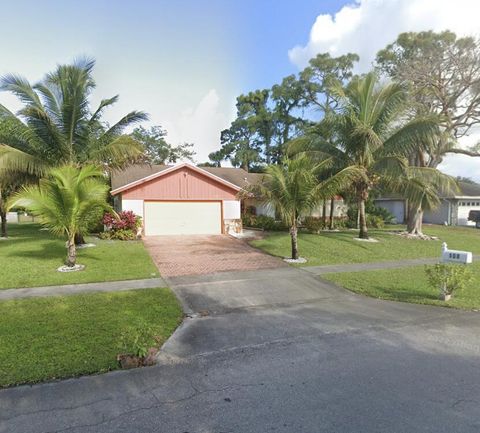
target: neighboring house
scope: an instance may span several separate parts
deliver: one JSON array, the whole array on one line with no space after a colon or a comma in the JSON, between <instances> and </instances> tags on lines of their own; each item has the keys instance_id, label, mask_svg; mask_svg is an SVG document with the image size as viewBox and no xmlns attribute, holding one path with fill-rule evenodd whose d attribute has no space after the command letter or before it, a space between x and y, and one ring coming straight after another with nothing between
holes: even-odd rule
<instances>
[{"instance_id":1,"label":"neighboring house","mask_svg":"<svg viewBox=\"0 0 480 433\"><path fill-rule=\"evenodd\" d=\"M218 167L197 167L187 163L174 166L154 165L135 165L112 175L112 193L116 210L130 210L143 218L144 235L211 234L218 234L241 231L241 201L237 194L247 185L261 181L263 175L250 173L238 168Z\"/></svg>"},{"instance_id":2,"label":"neighboring house","mask_svg":"<svg viewBox=\"0 0 480 433\"><path fill-rule=\"evenodd\" d=\"M425 211L423 221L426 223L439 224L458 225L462 226L471 225L475 225L475 223L467 220L470 210L480 210L480 185L467 183L463 182L459 182L460 191L455 195L442 197L441 203L437 209L430 211ZM374 200L376 205L384 208L394 215L396 222L400 223L405 222L407 215L407 210L406 201L400 197L396 196L382 197Z\"/></svg>"}]
</instances>

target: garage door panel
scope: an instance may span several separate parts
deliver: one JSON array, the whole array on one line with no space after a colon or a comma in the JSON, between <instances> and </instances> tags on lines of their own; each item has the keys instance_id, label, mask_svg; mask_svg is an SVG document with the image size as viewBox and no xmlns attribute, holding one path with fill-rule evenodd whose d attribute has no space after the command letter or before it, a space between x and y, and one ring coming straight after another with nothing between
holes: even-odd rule
<instances>
[{"instance_id":1,"label":"garage door panel","mask_svg":"<svg viewBox=\"0 0 480 433\"><path fill-rule=\"evenodd\" d=\"M145 202L145 236L165 235L194 234L221 234L221 202Z\"/></svg>"}]
</instances>

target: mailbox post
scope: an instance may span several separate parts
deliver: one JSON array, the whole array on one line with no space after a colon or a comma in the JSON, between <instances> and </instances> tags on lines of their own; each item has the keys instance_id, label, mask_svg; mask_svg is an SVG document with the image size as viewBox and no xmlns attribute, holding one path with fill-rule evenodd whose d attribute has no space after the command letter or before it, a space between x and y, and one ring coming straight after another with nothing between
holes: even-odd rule
<instances>
[{"instance_id":1,"label":"mailbox post","mask_svg":"<svg viewBox=\"0 0 480 433\"><path fill-rule=\"evenodd\" d=\"M442 254L441 261L444 263L450 263L471 264L472 262L472 254L471 252L456 250L449 250L447 243L443 242L442 247Z\"/></svg>"}]
</instances>

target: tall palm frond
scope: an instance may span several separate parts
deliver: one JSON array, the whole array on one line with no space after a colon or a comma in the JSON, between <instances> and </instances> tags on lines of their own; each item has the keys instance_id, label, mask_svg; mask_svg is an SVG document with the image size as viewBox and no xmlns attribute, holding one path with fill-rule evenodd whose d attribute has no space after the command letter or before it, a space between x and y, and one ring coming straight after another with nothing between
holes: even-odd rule
<instances>
[{"instance_id":1,"label":"tall palm frond","mask_svg":"<svg viewBox=\"0 0 480 433\"><path fill-rule=\"evenodd\" d=\"M7 118L16 122L16 131L0 142L22 152L12 153L10 148L4 148L0 155L0 170L6 168L11 161L15 161L15 168L21 171L22 165L32 171L33 161L43 161L43 166L54 167L63 164L106 164L116 168L135 161L141 151L139 144L130 142L128 146L121 133L131 125L148 119L147 115L140 111L132 111L110 127L100 120L104 110L118 101L118 96L102 100L100 104L92 114L90 107L90 97L95 85L92 75L95 61L89 58L81 58L68 65L60 65L40 82L32 86L25 78L15 75L7 75L0 80L0 89L11 92L19 98L23 106L15 116L4 107L0 107L0 119ZM25 156L24 164L19 160Z\"/></svg>"}]
</instances>

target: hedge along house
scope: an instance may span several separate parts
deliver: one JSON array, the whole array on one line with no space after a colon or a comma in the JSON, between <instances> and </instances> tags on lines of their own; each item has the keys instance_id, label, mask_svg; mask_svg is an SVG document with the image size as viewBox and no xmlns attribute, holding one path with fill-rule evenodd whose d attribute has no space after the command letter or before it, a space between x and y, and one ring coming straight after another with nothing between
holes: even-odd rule
<instances>
[{"instance_id":1,"label":"hedge along house","mask_svg":"<svg viewBox=\"0 0 480 433\"><path fill-rule=\"evenodd\" d=\"M135 165L112 175L112 194L114 198L114 207L118 211L130 210L143 219L143 231L145 236L166 235L194 235L198 234L215 235L242 231L241 214L241 201L237 194L251 183L259 182L264 175L248 173L242 169L221 167L199 167L186 163L175 166L155 165Z\"/></svg>"},{"instance_id":2,"label":"hedge along house","mask_svg":"<svg viewBox=\"0 0 480 433\"><path fill-rule=\"evenodd\" d=\"M460 191L456 194L451 196L442 197L439 207L433 210L424 212L423 222L433 224L443 224L465 226L469 225L474 226L476 222L468 221L468 215L471 210L480 210L480 185L463 182L459 182ZM392 196L390 197L381 197L374 200L376 205L384 208L394 215L396 222L401 223L405 222L407 217L407 209L406 200L398 196Z\"/></svg>"}]
</instances>

